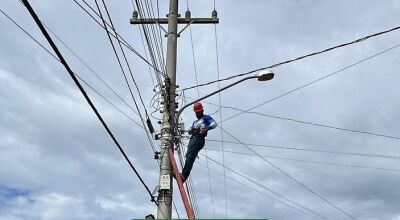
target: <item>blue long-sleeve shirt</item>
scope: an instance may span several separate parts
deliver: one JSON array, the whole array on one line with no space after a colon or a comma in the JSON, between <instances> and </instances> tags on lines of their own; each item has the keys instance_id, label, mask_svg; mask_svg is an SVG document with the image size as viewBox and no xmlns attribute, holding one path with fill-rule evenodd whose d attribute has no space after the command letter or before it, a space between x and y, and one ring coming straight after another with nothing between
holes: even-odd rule
<instances>
[{"instance_id":1,"label":"blue long-sleeve shirt","mask_svg":"<svg viewBox=\"0 0 400 220\"><path fill-rule=\"evenodd\" d=\"M205 128L206 130L205 134L201 135L203 136L207 136L207 131L210 130L215 129L213 128L217 127L217 123L215 121L211 116L207 115L203 115L200 119L194 121L190 130L193 134L194 135L199 135L200 128Z\"/></svg>"}]
</instances>

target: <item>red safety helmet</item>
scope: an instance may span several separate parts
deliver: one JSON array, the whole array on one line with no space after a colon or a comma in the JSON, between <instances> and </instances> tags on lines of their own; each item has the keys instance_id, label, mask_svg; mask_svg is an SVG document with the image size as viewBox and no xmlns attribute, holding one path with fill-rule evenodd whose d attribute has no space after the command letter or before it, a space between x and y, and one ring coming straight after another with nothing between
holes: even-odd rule
<instances>
[{"instance_id":1,"label":"red safety helmet","mask_svg":"<svg viewBox=\"0 0 400 220\"><path fill-rule=\"evenodd\" d=\"M204 111L203 110L203 107L201 103L199 102L195 102L197 103L194 103L193 107L193 111L197 113L200 112Z\"/></svg>"}]
</instances>

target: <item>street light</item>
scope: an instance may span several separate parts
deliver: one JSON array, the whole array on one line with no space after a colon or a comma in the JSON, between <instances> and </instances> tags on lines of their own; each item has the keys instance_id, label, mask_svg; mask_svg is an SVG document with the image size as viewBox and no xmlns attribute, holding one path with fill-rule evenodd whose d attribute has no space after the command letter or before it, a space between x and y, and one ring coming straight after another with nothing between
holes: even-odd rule
<instances>
[{"instance_id":1,"label":"street light","mask_svg":"<svg viewBox=\"0 0 400 220\"><path fill-rule=\"evenodd\" d=\"M222 88L215 91L209 94L195 100L189 103L184 106L178 111L176 119L178 123L178 121L180 116L184 109L185 109L189 106L193 105L195 103L205 99L220 92L233 86L242 82L250 79L257 78L258 81L267 81L273 79L274 75L274 74L271 70L267 69L259 72L255 75L246 77L239 80Z\"/></svg>"},{"instance_id":2,"label":"street light","mask_svg":"<svg viewBox=\"0 0 400 220\"><path fill-rule=\"evenodd\" d=\"M274 74L271 70L267 69L268 70L264 70L260 71L257 75L258 77L258 81L267 81L273 79L274 75Z\"/></svg>"}]
</instances>

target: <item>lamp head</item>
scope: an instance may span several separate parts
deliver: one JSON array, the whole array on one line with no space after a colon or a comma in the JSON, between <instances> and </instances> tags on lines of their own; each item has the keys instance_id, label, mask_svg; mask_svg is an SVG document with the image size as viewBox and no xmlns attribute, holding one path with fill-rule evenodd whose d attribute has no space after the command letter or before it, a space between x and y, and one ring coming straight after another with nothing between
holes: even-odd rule
<instances>
[{"instance_id":1,"label":"lamp head","mask_svg":"<svg viewBox=\"0 0 400 220\"><path fill-rule=\"evenodd\" d=\"M257 72L257 77L258 81L267 81L273 79L274 75L274 74L271 70L267 69L265 70L263 70L258 73Z\"/></svg>"}]
</instances>

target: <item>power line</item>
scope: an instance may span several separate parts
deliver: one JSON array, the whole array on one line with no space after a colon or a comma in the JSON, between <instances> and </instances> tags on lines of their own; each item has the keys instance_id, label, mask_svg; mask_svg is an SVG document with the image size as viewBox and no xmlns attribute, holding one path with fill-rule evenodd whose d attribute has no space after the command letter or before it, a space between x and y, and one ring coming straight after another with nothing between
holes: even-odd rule
<instances>
[{"instance_id":1,"label":"power line","mask_svg":"<svg viewBox=\"0 0 400 220\"><path fill-rule=\"evenodd\" d=\"M188 191L191 191L189 196L190 198L193 194L193 202L191 199L191 202L193 205L197 218L200 218L198 209L197 204L197 199L192 181L193 177L193 173L188 180L189 180L188 184L186 181L186 186L188 189ZM180 138L179 141L180 144L178 148L178 154L180 158L181 167L183 167L183 156L181 153L182 151L185 155L185 148L182 147L182 145L184 145L182 138ZM186 104L186 99L184 93L182 95L182 106Z\"/></svg>"},{"instance_id":2,"label":"power line","mask_svg":"<svg viewBox=\"0 0 400 220\"><path fill-rule=\"evenodd\" d=\"M189 25L189 29L190 41L192 52L192 58L193 62L194 72L196 83L197 86L198 84L198 80L197 67L196 63L194 46L193 39L192 29L190 23ZM214 198L212 188L210 172L208 169L207 173L209 188L210 196L212 207L213 218L215 218L215 209ZM197 97L200 97L200 92L198 86L197 89ZM188 1L186 1L187 5L187 11L189 11L189 5ZM209 166L208 159L206 162L206 166L208 167ZM204 148L205 153L207 156L207 150L208 149Z\"/></svg>"},{"instance_id":3,"label":"power line","mask_svg":"<svg viewBox=\"0 0 400 220\"><path fill-rule=\"evenodd\" d=\"M224 81L243 76L247 75L263 70L273 68L290 63L313 56L321 54L335 49L347 46L354 44L359 43L368 39L394 31L400 29L400 25L391 29L372 34L352 41L335 46L316 52L315 52L305 55L292 59L278 63L265 67L254 70L248 72L235 75L221 79L202 84L198 85L199 87L204 86L212 84L217 82ZM182 90L186 90L195 88L197 86L190 86L192 87L185 88Z\"/></svg>"},{"instance_id":4,"label":"power line","mask_svg":"<svg viewBox=\"0 0 400 220\"><path fill-rule=\"evenodd\" d=\"M337 163L318 161L314 161L299 159L283 157L266 155L263 155L263 157L276 159L283 160L293 161L300 162L316 164L321 164L325 165L338 166L348 167L359 168L371 169L378 170L391 171L400 172L400 169L387 168L377 167L364 166L349 164ZM238 154L242 155L253 156L257 156L256 154L252 154L248 153L233 151L225 150L226 153ZM218 149L208 148L208 150L216 151L220 152L221 150Z\"/></svg>"},{"instance_id":5,"label":"power line","mask_svg":"<svg viewBox=\"0 0 400 220\"><path fill-rule=\"evenodd\" d=\"M150 197L152 202L155 202L151 192L146 184L134 166L113 134L100 114L94 105L84 89L78 80L60 52L43 25L33 9L27 0L22 0L27 9L38 26L46 39L49 43L59 59L61 63L62 63L72 79L75 83L86 100L111 138L131 168L142 184L145 188Z\"/></svg>"},{"instance_id":6,"label":"power line","mask_svg":"<svg viewBox=\"0 0 400 220\"><path fill-rule=\"evenodd\" d=\"M69 50L84 66L94 75L111 91L129 108L137 115L139 116L137 112L114 90L110 85L106 83L104 79L102 79L98 73L97 73L70 47L48 26L44 23L42 21L42 23L47 30L56 37L57 40L61 42L61 44ZM104 100L114 107L118 111L125 116L130 120L143 129L146 133L148 136L148 132L145 127L141 125L137 122L131 117L129 116L119 108L113 103L106 98L101 94L92 86L81 77L78 74L74 73L78 78L80 80L89 88L93 91ZM58 61L60 62L57 57L56 57L32 36L13 20L9 17L8 18L15 24L26 34L40 46L44 49ZM150 145L151 145L154 150L154 145L151 139L148 137Z\"/></svg>"},{"instance_id":7,"label":"power line","mask_svg":"<svg viewBox=\"0 0 400 220\"><path fill-rule=\"evenodd\" d=\"M133 111L138 115L138 114L130 105L126 103L126 101L122 99L122 97L117 94L103 79L99 77L99 75L95 73L91 67L86 63L70 48L50 29L45 25L46 27L69 51L73 53L74 56L78 58L79 62L80 61L102 82L115 94ZM154 144L153 143L149 136L148 132L145 127L139 124L130 117L123 112L117 107L115 105L105 98L92 87L88 84L82 79L78 76L77 77L82 81L90 88L94 91L101 97L105 100L120 112L140 127L144 129L146 133L149 140L149 142L153 149L153 152L155 152ZM115 37L119 44L119 45L129 69L130 70L129 64L127 61L123 48L122 48L120 39L117 37L119 36L115 29L110 16L109 15L107 8L104 2L103 0L103 3L109 17L111 26L114 32ZM143 106L146 109L144 105L143 101L140 95L140 91L133 77L132 73L131 71L131 76L139 93ZM180 216L178 211L177 211L175 203L173 203L177 215L180 220ZM87 4L86 1L85 4Z\"/></svg>"},{"instance_id":8,"label":"power line","mask_svg":"<svg viewBox=\"0 0 400 220\"><path fill-rule=\"evenodd\" d=\"M158 71L159 74L156 75L162 75L166 78L165 71L164 58L162 57L160 53L160 49L162 52L162 47L161 50L155 36L154 27L150 26L152 31L151 34L148 27L148 25L142 25L143 33L145 37L151 59L155 66L161 66L164 73ZM142 4L137 0L135 0L140 18L141 19L142 19L147 16L146 15L145 10ZM148 14L149 12L149 8L147 2L145 4L147 8ZM156 48L156 52L155 53L154 48ZM153 42L153 38L154 40L156 42ZM160 42L162 41L160 38ZM150 13L149 16L151 16ZM158 63L157 61L158 58Z\"/></svg>"},{"instance_id":9,"label":"power line","mask_svg":"<svg viewBox=\"0 0 400 220\"><path fill-rule=\"evenodd\" d=\"M211 183L210 171L208 169L207 173L208 177L209 188L210 192L210 196L212 205L213 217L215 220L215 208L213 195ZM207 157L207 149L208 148L204 147L204 151ZM207 168L209 167L208 160L206 160L206 164Z\"/></svg>"},{"instance_id":10,"label":"power line","mask_svg":"<svg viewBox=\"0 0 400 220\"><path fill-rule=\"evenodd\" d=\"M164 54L163 47L163 43L161 35L161 29L159 25L158 28L158 34L157 34L154 26L153 25L149 25L151 30L151 32L154 42L160 65L164 68L165 66ZM153 2L151 1L145 0L145 4L147 11L148 17L152 19L153 18L155 17L153 5Z\"/></svg>"},{"instance_id":11,"label":"power line","mask_svg":"<svg viewBox=\"0 0 400 220\"><path fill-rule=\"evenodd\" d=\"M150 106L154 107L155 109L151 114L152 117L158 120L158 119L153 116L153 113L157 112L160 110L159 107L159 102L156 101L156 99L160 99L160 93L156 91L157 87L161 88L162 86L162 80L159 74L153 68L153 72L155 76L157 81L157 85L155 84L152 73L151 74L152 70L148 64L148 68L151 79L154 87L153 92L154 90L155 94L151 100L150 102ZM141 33L145 31L144 30L142 26L138 26L139 33L146 58L147 60L149 56L144 42L144 36L143 38L144 33ZM133 0L130 2L132 3L133 11L136 11L135 4ZM154 106L157 102L158 106ZM154 101L154 102L151 101L155 100Z\"/></svg>"},{"instance_id":12,"label":"power line","mask_svg":"<svg viewBox=\"0 0 400 220\"><path fill-rule=\"evenodd\" d=\"M118 36L114 25L113 24L112 20L106 5L104 0L102 0L104 8L105 8L106 12L112 28L116 37L117 37L117 41L118 43L123 56L126 64L128 68L130 75L135 86L144 109L147 117L148 120L149 118L149 116L145 105L141 95L140 90L134 77L130 66L124 51L120 41L118 40Z\"/></svg>"},{"instance_id":13,"label":"power line","mask_svg":"<svg viewBox=\"0 0 400 220\"><path fill-rule=\"evenodd\" d=\"M151 59L155 61L155 55L151 55L155 53L153 48L156 47L156 51L158 55L158 57L160 57L159 51L161 51L161 56L163 59L163 48L159 49L157 48L159 47L155 36L156 36L152 25L151 28L152 33L147 33L151 31L149 31L146 25L142 25L142 29L148 45L150 55L154 58ZM189 179L186 183L186 187L188 188L188 192L191 204L192 204L197 217L199 217L198 207L197 206L196 195L195 195L191 179ZM141 19L145 17L145 12L142 12L141 5L140 7L139 1L136 1ZM149 12L149 8L147 2L146 3L147 11L150 17L151 17L151 13ZM159 64L160 62L164 67L164 60L159 58ZM160 86L162 83L158 75L157 77L158 78ZM154 44L156 46L153 46L153 39L152 41L151 35L153 38L155 43ZM160 38L159 42L160 41L162 47L162 42ZM180 162L181 160L181 154L180 156ZM159 31L160 35L161 37L161 34ZM160 31L160 27L159 30Z\"/></svg>"},{"instance_id":14,"label":"power line","mask_svg":"<svg viewBox=\"0 0 400 220\"><path fill-rule=\"evenodd\" d=\"M350 152L334 151L322 150L306 148L283 146L267 145L255 144L245 143L246 145L251 146L262 147L269 148L282 149L286 150L305 151L318 153L339 154L353 156L370 157L379 158L400 160L400 156L394 156L377 154L373 154L361 153ZM226 143L242 145L242 144L243 143L239 142L225 141L225 140L222 142ZM207 141L216 142L221 142L221 140L207 139Z\"/></svg>"},{"instance_id":15,"label":"power line","mask_svg":"<svg viewBox=\"0 0 400 220\"><path fill-rule=\"evenodd\" d=\"M199 85L198 80L197 68L195 56L193 40L192 31L191 25L189 25L190 41L191 42L192 54L194 69L195 78L196 82L197 94L198 97L200 97L200 93L198 85Z\"/></svg>"},{"instance_id":16,"label":"power line","mask_svg":"<svg viewBox=\"0 0 400 220\"><path fill-rule=\"evenodd\" d=\"M65 42L54 33L47 25L42 22L42 23L45 27L47 29L76 57L90 70L107 86L108 86L110 90L114 92L122 101L136 113L130 106L130 105L125 102L120 95L117 94L98 74L93 71L93 69L78 56L69 46L65 44ZM74 73L77 78L81 81L89 88L104 100L114 107L117 110L138 126L142 128L145 128L137 122L131 117L124 112L113 103L106 98L98 91L86 81L78 74ZM4 15L11 21L22 31L28 36L38 45L43 49L57 61L61 63L61 61L42 44L35 38L30 34L21 26L14 20L10 17L2 10L0 8L0 12Z\"/></svg>"},{"instance_id":17,"label":"power line","mask_svg":"<svg viewBox=\"0 0 400 220\"><path fill-rule=\"evenodd\" d=\"M58 58L58 57L51 52L42 44L30 34L23 28L13 19L1 9L0 8L0 12L5 16L12 22L22 31L27 35L34 41L49 54L55 59L59 62L61 62Z\"/></svg>"},{"instance_id":18,"label":"power line","mask_svg":"<svg viewBox=\"0 0 400 220\"><path fill-rule=\"evenodd\" d=\"M139 27L140 36L142 41L143 48L146 56L146 59L148 59L148 56L147 51L145 47L143 37ZM158 82L158 86L162 87L161 86L162 82L160 77L158 73L157 75L157 71L154 71L155 75L156 75L156 79ZM173 203L174 208L177 215L179 219L181 219L175 203L176 202L172 201ZM154 92L156 92L155 90L157 86L154 83L153 77L152 77L150 69L150 65L149 67L149 71L152 81L154 88ZM161 45L161 52L163 53L162 47L162 40L160 39ZM132 5L135 11L135 8L133 0L132 1ZM155 65L156 67L157 65L157 63L153 62ZM158 0L157 1L157 8L158 6ZM160 33L160 38L161 38L161 31ZM149 117L146 111L148 119ZM162 53L162 57L164 57L164 56ZM144 28L142 27L143 28L143 32L144 32ZM161 66L164 67L164 66L165 65Z\"/></svg>"},{"instance_id":19,"label":"power line","mask_svg":"<svg viewBox=\"0 0 400 220\"><path fill-rule=\"evenodd\" d=\"M334 208L347 216L352 219L356 220L356 218L345 211L336 205L331 202L323 196L320 194L316 192L301 182L285 171L280 168L276 165L265 158L263 157L254 150L238 139L222 128L219 129L221 129L230 136L234 139L239 142L248 149L254 153L267 163L296 183L308 191L322 200Z\"/></svg>"},{"instance_id":20,"label":"power line","mask_svg":"<svg viewBox=\"0 0 400 220\"><path fill-rule=\"evenodd\" d=\"M190 201L194 208L195 214L197 218L200 218L199 213L197 202L197 199L194 187L192 180L194 177L194 176L192 173L187 181L185 181L186 188L188 189L189 198L192 200ZM177 150L181 167L185 166L184 165L184 159L182 153L186 155L185 148L182 147L183 143L181 138L179 142L178 150Z\"/></svg>"},{"instance_id":21,"label":"power line","mask_svg":"<svg viewBox=\"0 0 400 220\"><path fill-rule=\"evenodd\" d=\"M145 53L146 59L148 59L148 55L149 56L146 49L144 42L144 40L142 32L140 26L138 26L138 29L140 34L139 34L141 38L143 49ZM148 67L151 78L154 88L155 90L156 86L154 82L153 76L152 75L150 66L148 64ZM158 83L161 84L162 84L162 83L158 76L157 72L153 70L154 73L156 77L156 80L158 80ZM132 1L133 10L135 11L135 8L133 0Z\"/></svg>"},{"instance_id":22,"label":"power line","mask_svg":"<svg viewBox=\"0 0 400 220\"><path fill-rule=\"evenodd\" d=\"M400 44L398 44L394 46L379 52L373 55L356 62L352 64L342 68L336 71L324 76L298 87L266 101L262 103L250 108L243 111L228 118L223 121L224 122L238 116L242 114L250 111L261 106L274 101L288 95L304 88L318 82L323 80L336 74L350 68L355 66L368 60L378 56L394 49L399 48Z\"/></svg>"},{"instance_id":23,"label":"power line","mask_svg":"<svg viewBox=\"0 0 400 220\"><path fill-rule=\"evenodd\" d=\"M214 30L215 46L216 58L216 62L218 81L220 78L220 74L219 57L218 44L218 40L217 27L215 23L214 26ZM224 189L225 209L225 216L227 219L227 194L226 179L225 174L226 172L224 167L223 166L224 180ZM218 95L219 107L220 127L223 127L222 120L223 122L222 111L222 105L221 94L219 91ZM220 134L222 142L221 143L221 148L223 152L224 150L224 141L223 143L224 138L222 130L220 130ZM224 166L225 162L225 154L226 153L222 152L222 163ZM218 89L221 89L221 86L219 81L218 84ZM215 9L215 0L214 1L214 11Z\"/></svg>"},{"instance_id":24,"label":"power line","mask_svg":"<svg viewBox=\"0 0 400 220\"><path fill-rule=\"evenodd\" d=\"M156 67L147 60L138 52L119 34L117 32L117 35L122 44L123 45L132 52L136 55L142 60L154 69L154 70L159 71ZM105 29L105 28L93 15L76 0L73 0L79 7L95 21L101 28ZM91 10L93 12L97 15L96 16L100 17L98 13L89 5L84 1L83 1ZM116 36L112 33L107 30L107 31L112 37L116 39ZM112 27L106 22L105 22L108 27Z\"/></svg>"},{"instance_id":25,"label":"power line","mask_svg":"<svg viewBox=\"0 0 400 220\"><path fill-rule=\"evenodd\" d=\"M122 114L125 116L134 123L138 126L145 130L146 131L145 127L144 127L137 122L131 117L124 112L114 104L106 98L95 89L89 84L78 75L79 74L74 73L76 77L80 80L88 87L104 100L114 107L116 109Z\"/></svg>"},{"instance_id":26,"label":"power line","mask_svg":"<svg viewBox=\"0 0 400 220\"><path fill-rule=\"evenodd\" d=\"M200 153L200 155L204 156L211 161L223 167L233 173L260 187L265 190L281 198L287 202L284 202L280 200L268 195L268 197L276 201L284 204L292 208L302 212L310 216L316 217L314 216L316 216L321 219L328 219L328 218L319 213L296 202L273 190L253 179L237 171L233 170L233 169L222 164L214 159L210 157L206 157L204 154ZM299 209L287 203L290 203L295 205L301 208L302 209ZM231 179L228 175L227 178ZM250 186L246 184L246 186L250 187ZM309 214L312 213L313 215Z\"/></svg>"},{"instance_id":27,"label":"power line","mask_svg":"<svg viewBox=\"0 0 400 220\"><path fill-rule=\"evenodd\" d=\"M298 208L287 203L269 195L259 190L254 187L249 186L249 185L239 181L231 177L227 176L226 178L231 180L231 181L239 184L257 193L273 200L283 204L299 212L301 212L309 216L314 217L316 216L314 216L304 210ZM211 168L208 168L212 171L222 176L225 175L215 169ZM206 165L203 164L199 162L196 163L198 164L205 169L207 169Z\"/></svg>"},{"instance_id":28,"label":"power line","mask_svg":"<svg viewBox=\"0 0 400 220\"><path fill-rule=\"evenodd\" d=\"M145 121L142 116L139 108L130 85L126 76L125 71L123 67L114 44L112 40L105 21L102 14L99 6L97 0L95 0L95 3L99 13L101 19L105 28L106 34L107 32L108 39L111 45L114 52L114 54L118 62L120 68L123 75L128 88L133 101L138 112L138 114L144 127L146 127L145 123L143 122ZM115 35L117 35L114 27L112 23L111 19L107 10L106 9L111 25L111 29L114 30ZM128 68L131 75L133 79L133 76L131 70L127 61L125 54L123 53L126 62L129 68ZM147 137L151 143L151 139L148 133L147 128L146 130L145 128ZM116 37L117 40L122 51L122 47L120 43L120 41L118 41L118 37ZM155 148L154 145L151 145L153 152L155 152ZM145 108L146 114L147 112Z\"/></svg>"},{"instance_id":29,"label":"power line","mask_svg":"<svg viewBox=\"0 0 400 220\"><path fill-rule=\"evenodd\" d=\"M338 130L347 132L358 133L362 134L375 136L387 138L400 140L400 137L383 134L373 132L358 130L353 129L345 128L329 125L313 122L290 118L279 116L272 115L259 112L251 111L229 106L224 106L222 105L209 102L204 102L203 100L203 102L208 104L238 111L242 112L240 113L254 114L266 117L294 122L304 124L321 127ZM188 97L187 98L195 100L192 98Z\"/></svg>"},{"instance_id":30,"label":"power line","mask_svg":"<svg viewBox=\"0 0 400 220\"><path fill-rule=\"evenodd\" d=\"M121 97L109 84L105 82L105 80L101 78L99 74L94 71L76 52L72 50L72 48L67 45L51 28L44 23L42 21L42 23L49 32L66 48L90 71L93 75L97 78L112 92L129 108L137 115L139 114Z\"/></svg>"},{"instance_id":31,"label":"power line","mask_svg":"<svg viewBox=\"0 0 400 220\"><path fill-rule=\"evenodd\" d=\"M200 153L200 155L204 156L206 159L206 161L209 160L223 167L223 169L226 169L247 180L272 193L283 199L288 202L300 207L305 210L312 213L322 219L328 219L325 217L313 210L304 206L289 199L275 191L263 185L262 185L255 180L248 177L232 169L208 156L204 154ZM299 209L288 204L268 195L266 195L270 198L277 201L285 204L306 214L311 216L311 215L303 210ZM203 166L208 169L207 166L205 165ZM200 163L197 160L196 163ZM229 176L225 177L229 179ZM208 168L211 170L212 170L212 168Z\"/></svg>"}]
</instances>

